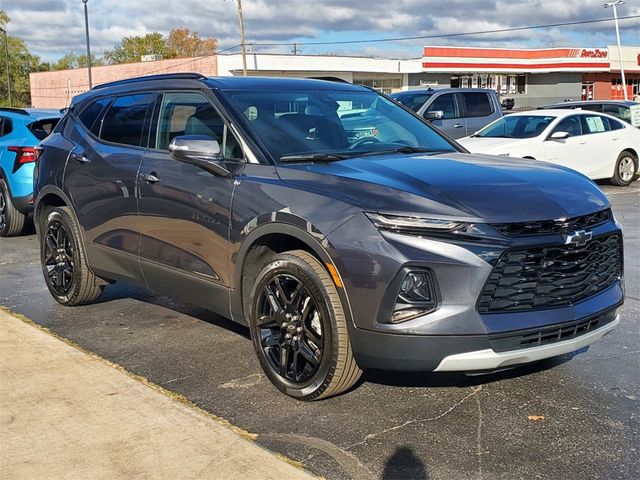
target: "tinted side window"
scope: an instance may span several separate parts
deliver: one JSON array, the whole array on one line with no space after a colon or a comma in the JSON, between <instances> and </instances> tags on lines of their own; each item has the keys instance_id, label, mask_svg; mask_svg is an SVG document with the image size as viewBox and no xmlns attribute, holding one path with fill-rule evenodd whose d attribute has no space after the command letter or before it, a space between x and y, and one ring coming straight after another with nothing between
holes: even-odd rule
<instances>
[{"instance_id":1,"label":"tinted side window","mask_svg":"<svg viewBox=\"0 0 640 480\"><path fill-rule=\"evenodd\" d=\"M34 122L29 125L28 124L28 128L35 137L39 140L44 140L53 130L59 121L59 118L51 118L49 119L42 119Z\"/></svg>"},{"instance_id":2,"label":"tinted side window","mask_svg":"<svg viewBox=\"0 0 640 480\"><path fill-rule=\"evenodd\" d=\"M570 137L582 135L582 129L580 120L577 115L566 118L559 123L554 129L552 133L561 132L568 132Z\"/></svg>"},{"instance_id":3,"label":"tinted side window","mask_svg":"<svg viewBox=\"0 0 640 480\"><path fill-rule=\"evenodd\" d=\"M466 115L469 117L478 117L491 115L494 111L489 95L487 93L479 92L464 92L462 95L464 99L466 108Z\"/></svg>"},{"instance_id":4,"label":"tinted side window","mask_svg":"<svg viewBox=\"0 0 640 480\"><path fill-rule=\"evenodd\" d=\"M4 136L8 134L13 130L12 123L11 119L10 119L6 117L0 117L0 137Z\"/></svg>"},{"instance_id":5,"label":"tinted side window","mask_svg":"<svg viewBox=\"0 0 640 480\"><path fill-rule=\"evenodd\" d=\"M582 130L584 134L592 134L605 132L609 130L609 123L607 118L597 115L581 115Z\"/></svg>"},{"instance_id":6,"label":"tinted side window","mask_svg":"<svg viewBox=\"0 0 640 480\"><path fill-rule=\"evenodd\" d=\"M444 94L435 98L432 104L429 106L428 111L432 112L435 111L443 111L444 114L443 119L448 119L457 118L461 117L457 101L454 94Z\"/></svg>"},{"instance_id":7,"label":"tinted side window","mask_svg":"<svg viewBox=\"0 0 640 480\"><path fill-rule=\"evenodd\" d=\"M167 150L170 143L176 136L185 135L199 135L209 137L218 141L224 158L242 158L242 151L238 142L229 129L222 118L207 99L199 93L183 92L171 92L164 95L160 110L155 145L155 149Z\"/></svg>"},{"instance_id":8,"label":"tinted side window","mask_svg":"<svg viewBox=\"0 0 640 480\"><path fill-rule=\"evenodd\" d=\"M155 94L137 94L119 97L113 102L107 111L102 121L102 127L100 133L100 138L105 141L122 144L136 146L140 146L145 124L146 117L150 106L154 103Z\"/></svg>"},{"instance_id":9,"label":"tinted side window","mask_svg":"<svg viewBox=\"0 0 640 480\"><path fill-rule=\"evenodd\" d=\"M603 107L603 112L629 122L631 117L630 108L613 104L605 104Z\"/></svg>"},{"instance_id":10,"label":"tinted side window","mask_svg":"<svg viewBox=\"0 0 640 480\"><path fill-rule=\"evenodd\" d=\"M99 136L101 124L101 120L106 108L110 105L114 98L112 97L107 97L105 98L98 99L92 102L85 108L82 111L78 117L84 126L96 136Z\"/></svg>"},{"instance_id":11,"label":"tinted side window","mask_svg":"<svg viewBox=\"0 0 640 480\"><path fill-rule=\"evenodd\" d=\"M624 125L620 122L612 119L608 119L609 121L610 130L616 130L623 129L624 127Z\"/></svg>"}]
</instances>

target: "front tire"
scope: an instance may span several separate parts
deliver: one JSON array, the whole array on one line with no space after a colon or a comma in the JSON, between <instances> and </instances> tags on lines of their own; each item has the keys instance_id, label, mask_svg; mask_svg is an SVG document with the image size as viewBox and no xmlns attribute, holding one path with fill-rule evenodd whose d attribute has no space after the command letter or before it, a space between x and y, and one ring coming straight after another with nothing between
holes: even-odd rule
<instances>
[{"instance_id":1,"label":"front tire","mask_svg":"<svg viewBox=\"0 0 640 480\"><path fill-rule=\"evenodd\" d=\"M0 237L9 237L18 235L23 232L26 220L26 215L17 210L13 204L6 182L2 179L0 179Z\"/></svg>"},{"instance_id":2,"label":"front tire","mask_svg":"<svg viewBox=\"0 0 640 480\"><path fill-rule=\"evenodd\" d=\"M352 387L360 377L362 372L353 358L344 311L335 285L326 269L317 259L305 251L297 250L274 255L258 275L251 293L249 320L252 339L263 370L274 385L284 393L297 399L307 401L318 400L342 393Z\"/></svg>"},{"instance_id":3,"label":"front tire","mask_svg":"<svg viewBox=\"0 0 640 480\"><path fill-rule=\"evenodd\" d=\"M638 171L638 160L630 151L623 151L618 157L615 166L614 175L611 180L615 185L622 186L629 186L633 181Z\"/></svg>"},{"instance_id":4,"label":"front tire","mask_svg":"<svg viewBox=\"0 0 640 480\"><path fill-rule=\"evenodd\" d=\"M63 305L72 306L93 303L102 293L103 287L95 284L97 279L88 267L85 250L77 223L68 207L55 207L47 213L44 221L39 229L41 258L42 269L48 289L56 301Z\"/></svg>"}]
</instances>

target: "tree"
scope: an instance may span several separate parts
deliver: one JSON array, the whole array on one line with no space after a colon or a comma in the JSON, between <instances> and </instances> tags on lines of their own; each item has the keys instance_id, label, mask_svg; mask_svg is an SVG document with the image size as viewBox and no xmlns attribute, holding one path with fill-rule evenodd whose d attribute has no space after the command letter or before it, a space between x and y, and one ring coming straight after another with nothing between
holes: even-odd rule
<instances>
[{"instance_id":1,"label":"tree","mask_svg":"<svg viewBox=\"0 0 640 480\"><path fill-rule=\"evenodd\" d=\"M29 51L25 42L17 37L7 34L7 39L12 102L13 107L22 107L31 105L30 94L29 73L40 70L41 63L39 57L32 55ZM8 106L8 89L4 48L4 38L2 37L0 47L2 68L0 70L0 106ZM10 19L4 11L0 10L0 27L5 30Z\"/></svg>"},{"instance_id":2,"label":"tree","mask_svg":"<svg viewBox=\"0 0 640 480\"><path fill-rule=\"evenodd\" d=\"M171 30L166 40L166 48L169 58L180 57L191 57L207 55L214 53L217 47L217 39L213 37L207 38L201 38L198 32L192 32L186 28L176 28Z\"/></svg>"},{"instance_id":3,"label":"tree","mask_svg":"<svg viewBox=\"0 0 640 480\"><path fill-rule=\"evenodd\" d=\"M65 55L49 66L51 70L63 70L81 68L87 66L87 58L86 54L77 54L74 52L70 52ZM100 58L96 57L92 54L91 56L92 60L92 66L97 66L104 65L104 61Z\"/></svg>"},{"instance_id":4,"label":"tree","mask_svg":"<svg viewBox=\"0 0 640 480\"><path fill-rule=\"evenodd\" d=\"M201 38L198 32L193 32L186 28L177 28L171 30L167 38L157 31L143 36L124 37L121 42L112 49L104 52L104 60L109 64L127 63L140 61L143 55L154 54L160 55L166 59L181 57L190 57L214 54L218 43L216 37Z\"/></svg>"},{"instance_id":5,"label":"tree","mask_svg":"<svg viewBox=\"0 0 640 480\"><path fill-rule=\"evenodd\" d=\"M112 64L139 62L143 55L154 54L162 55L165 59L167 56L166 43L162 34L158 32L154 32L143 36L124 37L119 45L116 45L113 50L104 51L104 58L107 63Z\"/></svg>"}]
</instances>

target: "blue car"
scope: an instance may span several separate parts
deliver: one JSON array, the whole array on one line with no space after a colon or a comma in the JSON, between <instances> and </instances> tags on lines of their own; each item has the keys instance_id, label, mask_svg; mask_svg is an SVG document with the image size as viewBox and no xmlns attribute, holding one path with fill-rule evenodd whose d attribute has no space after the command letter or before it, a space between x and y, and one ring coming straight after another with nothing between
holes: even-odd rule
<instances>
[{"instance_id":1,"label":"blue car","mask_svg":"<svg viewBox=\"0 0 640 480\"><path fill-rule=\"evenodd\" d=\"M0 236L4 237L19 235L23 230L27 217L33 208L33 173L35 161L38 153L36 148L40 141L46 138L58 122L62 115L60 111L51 109L22 109L1 107L0 112Z\"/></svg>"}]
</instances>

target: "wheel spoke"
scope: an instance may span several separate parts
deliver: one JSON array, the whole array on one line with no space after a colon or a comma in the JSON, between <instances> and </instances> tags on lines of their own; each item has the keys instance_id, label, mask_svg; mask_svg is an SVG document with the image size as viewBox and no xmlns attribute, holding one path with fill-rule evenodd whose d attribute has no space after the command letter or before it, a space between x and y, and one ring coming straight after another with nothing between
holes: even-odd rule
<instances>
[{"instance_id":1,"label":"wheel spoke","mask_svg":"<svg viewBox=\"0 0 640 480\"><path fill-rule=\"evenodd\" d=\"M303 327L305 335L309 340L319 348L322 347L322 340L314 330L313 328L308 326L305 324Z\"/></svg>"},{"instance_id":2,"label":"wheel spoke","mask_svg":"<svg viewBox=\"0 0 640 480\"><path fill-rule=\"evenodd\" d=\"M280 277L276 277L273 283L275 284L276 290L276 296L279 297L280 303L283 306L289 303L287 296L282 286L280 279Z\"/></svg>"},{"instance_id":3,"label":"wheel spoke","mask_svg":"<svg viewBox=\"0 0 640 480\"><path fill-rule=\"evenodd\" d=\"M279 333L274 333L262 339L262 345L267 348L271 348L279 346L281 341L281 337Z\"/></svg>"},{"instance_id":4,"label":"wheel spoke","mask_svg":"<svg viewBox=\"0 0 640 480\"><path fill-rule=\"evenodd\" d=\"M280 349L280 375L286 378L288 362L290 349L290 346L286 345L283 345Z\"/></svg>"},{"instance_id":5,"label":"wheel spoke","mask_svg":"<svg viewBox=\"0 0 640 480\"><path fill-rule=\"evenodd\" d=\"M265 293L274 313L276 314L280 313L284 310L284 306L280 302L277 297L276 293L272 289L269 285L265 287Z\"/></svg>"},{"instance_id":6,"label":"wheel spoke","mask_svg":"<svg viewBox=\"0 0 640 480\"><path fill-rule=\"evenodd\" d=\"M311 364L314 367L318 366L319 362L314 353L306 343L302 342L300 344L299 352L307 362Z\"/></svg>"},{"instance_id":7,"label":"wheel spoke","mask_svg":"<svg viewBox=\"0 0 640 480\"><path fill-rule=\"evenodd\" d=\"M297 308L300 300L302 291L304 290L304 285L300 282L299 281L292 293L289 301L287 302L291 305L292 305Z\"/></svg>"},{"instance_id":8,"label":"wheel spoke","mask_svg":"<svg viewBox=\"0 0 640 480\"><path fill-rule=\"evenodd\" d=\"M273 315L263 315L258 318L257 323L256 321L258 327L264 328L268 328L271 326L279 326L278 322L275 316Z\"/></svg>"}]
</instances>

